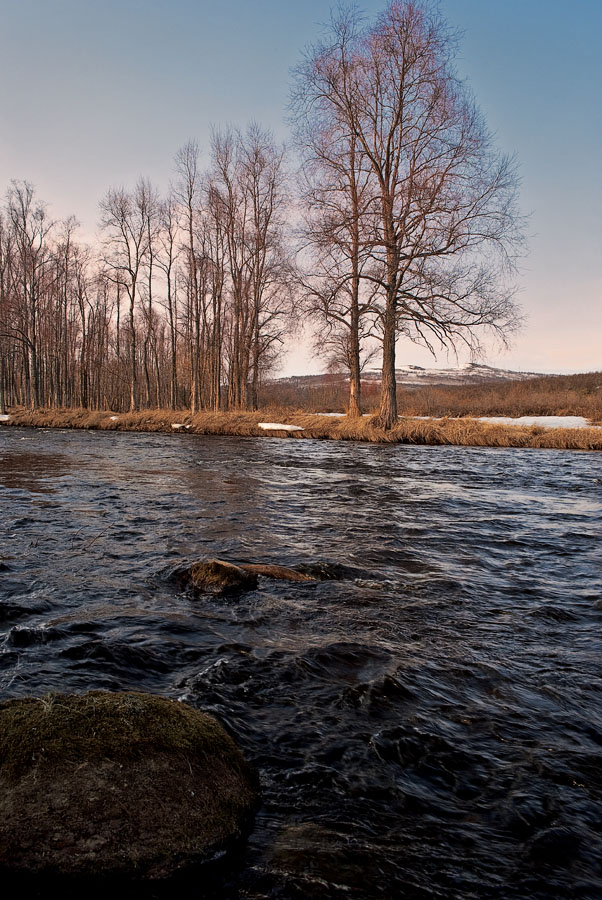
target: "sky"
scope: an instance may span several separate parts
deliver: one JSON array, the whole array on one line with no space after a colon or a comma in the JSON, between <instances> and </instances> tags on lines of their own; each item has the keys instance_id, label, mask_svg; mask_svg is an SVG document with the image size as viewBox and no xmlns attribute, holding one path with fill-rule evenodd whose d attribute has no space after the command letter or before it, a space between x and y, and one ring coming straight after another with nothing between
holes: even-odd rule
<instances>
[{"instance_id":1,"label":"sky","mask_svg":"<svg viewBox=\"0 0 602 900\"><path fill-rule=\"evenodd\" d=\"M97 236L98 202L110 186L132 186L140 175L148 176L162 190L170 182L176 150L193 137L197 139L207 162L210 127L228 124L244 127L251 119L271 128L280 141L290 138L286 119L292 67L298 62L304 47L318 39L330 17L330 1L315 0L83 0L0 0L0 193L13 178L30 180L56 219L74 214L81 224L80 236L93 244ZM529 214L526 245L517 281L525 325L508 353L490 346L483 362L521 371L568 372L602 370L602 0L441 0L440 9L448 23L462 32L456 68L469 84L501 151L515 153L520 164L522 212ZM457 360L443 352L435 359L421 347L399 343L398 364L453 366ZM282 374L320 372L324 363L310 358L307 348L297 345L284 359ZM385 3L366 0L357 4L371 20Z\"/></svg>"}]
</instances>

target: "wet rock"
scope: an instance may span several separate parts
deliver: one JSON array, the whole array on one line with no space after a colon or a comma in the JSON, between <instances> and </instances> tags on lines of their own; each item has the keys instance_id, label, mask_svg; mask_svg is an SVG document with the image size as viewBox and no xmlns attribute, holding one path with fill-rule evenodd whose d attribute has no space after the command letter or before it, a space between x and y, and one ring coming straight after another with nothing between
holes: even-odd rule
<instances>
[{"instance_id":1,"label":"wet rock","mask_svg":"<svg viewBox=\"0 0 602 900\"><path fill-rule=\"evenodd\" d=\"M217 559L211 559L206 561L194 563L193 565L176 570L173 577L183 586L190 586L196 591L221 595L240 592L257 588L257 575L231 563Z\"/></svg>"},{"instance_id":2,"label":"wet rock","mask_svg":"<svg viewBox=\"0 0 602 900\"><path fill-rule=\"evenodd\" d=\"M172 577L183 587L189 586L200 592L220 594L233 593L256 589L258 585L258 576L293 582L314 582L318 579L312 574L281 565L252 563L238 565L219 559L210 559L185 567L181 567L172 572Z\"/></svg>"},{"instance_id":3,"label":"wet rock","mask_svg":"<svg viewBox=\"0 0 602 900\"><path fill-rule=\"evenodd\" d=\"M352 580L366 577L367 571L351 566L342 564L325 562L327 563L314 562L316 563L306 564L299 567L297 571L308 576L313 580L319 581L342 580Z\"/></svg>"},{"instance_id":4,"label":"wet rock","mask_svg":"<svg viewBox=\"0 0 602 900\"><path fill-rule=\"evenodd\" d=\"M208 863L234 847L244 834L257 800L257 777L232 740L215 719L181 703L148 694L94 691L83 695L54 695L5 701L0 704L0 875L10 879L121 879L138 884L154 883L200 867L205 874L211 869Z\"/></svg>"},{"instance_id":5,"label":"wet rock","mask_svg":"<svg viewBox=\"0 0 602 900\"><path fill-rule=\"evenodd\" d=\"M312 582L318 580L313 576L288 567L278 565L266 564L243 564L239 567L247 572L269 578L297 582Z\"/></svg>"}]
</instances>

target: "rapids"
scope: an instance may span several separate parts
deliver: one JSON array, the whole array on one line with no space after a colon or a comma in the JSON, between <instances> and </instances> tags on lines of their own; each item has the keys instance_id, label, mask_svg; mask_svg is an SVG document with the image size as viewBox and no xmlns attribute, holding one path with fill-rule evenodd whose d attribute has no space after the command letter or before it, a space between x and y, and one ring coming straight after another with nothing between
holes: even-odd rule
<instances>
[{"instance_id":1,"label":"rapids","mask_svg":"<svg viewBox=\"0 0 602 900\"><path fill-rule=\"evenodd\" d=\"M261 773L263 802L243 857L218 896L241 899L361 898L541 900L602 897L602 457L592 453L350 444L293 440L17 429L0 429L0 698L59 691L136 689L181 699L217 715ZM169 574L175 566L208 556L301 567L321 577L315 584L260 580L258 589L235 598L195 597L179 589ZM198 897L192 885L180 897Z\"/></svg>"}]
</instances>

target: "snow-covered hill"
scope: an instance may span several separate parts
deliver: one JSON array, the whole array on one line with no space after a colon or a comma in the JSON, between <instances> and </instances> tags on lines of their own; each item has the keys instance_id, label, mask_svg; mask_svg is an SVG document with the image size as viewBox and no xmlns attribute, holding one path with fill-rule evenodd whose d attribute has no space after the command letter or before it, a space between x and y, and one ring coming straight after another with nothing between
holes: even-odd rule
<instances>
[{"instance_id":1,"label":"snow-covered hill","mask_svg":"<svg viewBox=\"0 0 602 900\"><path fill-rule=\"evenodd\" d=\"M538 373L511 371L474 363L463 367L449 368L426 368L414 365L403 366L396 369L396 379L398 384L408 386L418 386L430 384L474 384L495 381L522 380L540 377ZM315 386L322 384L332 384L347 379L344 374L323 374L325 375L291 376L277 380L282 382L311 384ZM380 381L381 373L379 369L369 369L362 374L362 381Z\"/></svg>"},{"instance_id":2,"label":"snow-covered hill","mask_svg":"<svg viewBox=\"0 0 602 900\"><path fill-rule=\"evenodd\" d=\"M537 373L516 372L492 367L482 364L473 363L463 367L451 368L425 368L413 365L404 366L396 369L396 379L398 384L411 385L436 384L467 384L491 381L521 380L538 377ZM371 380L380 380L381 375L378 370L372 370L364 373L363 378Z\"/></svg>"}]
</instances>

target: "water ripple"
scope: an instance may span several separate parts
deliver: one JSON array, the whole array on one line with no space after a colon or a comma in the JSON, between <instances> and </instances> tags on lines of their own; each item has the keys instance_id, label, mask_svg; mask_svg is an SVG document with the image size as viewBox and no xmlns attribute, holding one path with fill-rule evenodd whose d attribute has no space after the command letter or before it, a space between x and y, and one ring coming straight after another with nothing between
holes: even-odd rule
<instances>
[{"instance_id":1,"label":"water ripple","mask_svg":"<svg viewBox=\"0 0 602 900\"><path fill-rule=\"evenodd\" d=\"M227 898L436 898L526 900L602 897L602 681L600 677L602 465L599 455L550 451L409 447L187 436L39 431L3 429L0 434L0 694L3 698L50 690L135 689L154 691L214 711L262 772L263 801L238 880L229 885ZM280 583L261 578L257 589L239 598L200 597L179 590L169 575L175 564L215 555L238 561L292 564L320 578L316 583Z\"/></svg>"}]
</instances>

